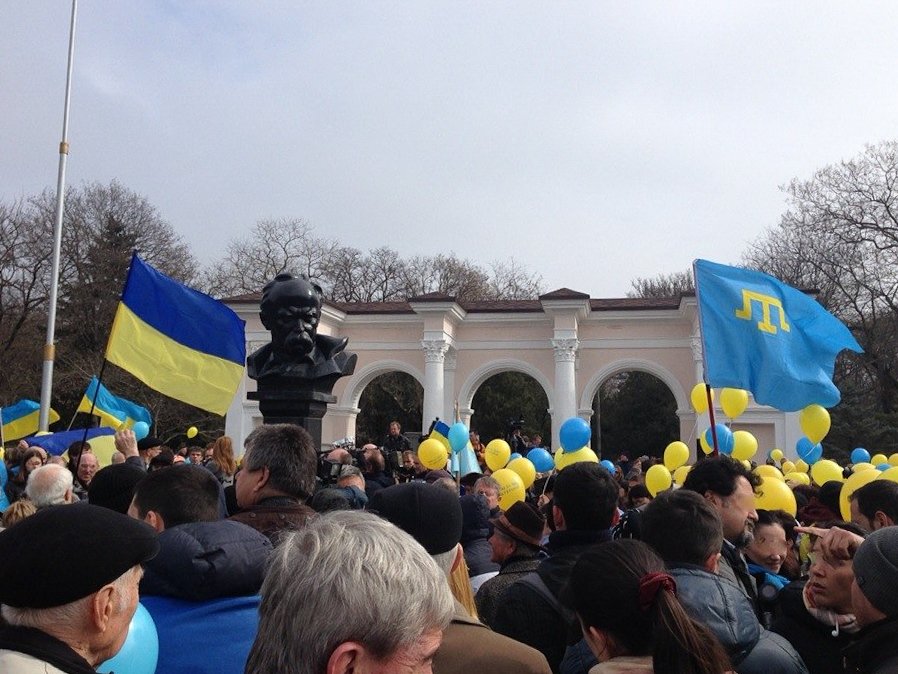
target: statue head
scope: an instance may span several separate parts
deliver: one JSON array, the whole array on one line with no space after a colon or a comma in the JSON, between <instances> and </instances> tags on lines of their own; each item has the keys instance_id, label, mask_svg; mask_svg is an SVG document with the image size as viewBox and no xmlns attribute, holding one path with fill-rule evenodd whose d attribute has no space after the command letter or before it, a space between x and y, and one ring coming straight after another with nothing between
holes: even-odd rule
<instances>
[{"instance_id":1,"label":"statue head","mask_svg":"<svg viewBox=\"0 0 898 674\"><path fill-rule=\"evenodd\" d=\"M264 327L271 332L273 351L292 358L301 357L311 352L315 346L315 338L320 317L323 294L321 287L304 275L297 277L287 273L279 274L263 288L260 310L260 317Z\"/></svg>"}]
</instances>

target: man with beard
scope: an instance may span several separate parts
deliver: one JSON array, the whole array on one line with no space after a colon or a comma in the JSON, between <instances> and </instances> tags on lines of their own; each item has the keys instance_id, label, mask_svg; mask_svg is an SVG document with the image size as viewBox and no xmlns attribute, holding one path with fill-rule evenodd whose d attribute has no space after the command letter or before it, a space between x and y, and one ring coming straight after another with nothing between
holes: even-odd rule
<instances>
[{"instance_id":1,"label":"man with beard","mask_svg":"<svg viewBox=\"0 0 898 674\"><path fill-rule=\"evenodd\" d=\"M323 296L322 288L304 275L296 277L288 273L280 273L264 287L260 307L260 318L265 328L271 332L272 341L246 358L248 375L254 379L276 376L304 379L338 378L354 371L357 355L344 353L349 338L337 338L317 334Z\"/></svg>"},{"instance_id":2,"label":"man with beard","mask_svg":"<svg viewBox=\"0 0 898 674\"><path fill-rule=\"evenodd\" d=\"M748 569L742 550L753 540L754 527L758 517L755 507L754 490L760 483L760 478L748 470L740 463L725 456L717 456L698 462L689 473L681 488L699 493L719 514L723 527L724 536L718 573L738 586L749 599L757 612L759 608L756 584Z\"/></svg>"}]
</instances>

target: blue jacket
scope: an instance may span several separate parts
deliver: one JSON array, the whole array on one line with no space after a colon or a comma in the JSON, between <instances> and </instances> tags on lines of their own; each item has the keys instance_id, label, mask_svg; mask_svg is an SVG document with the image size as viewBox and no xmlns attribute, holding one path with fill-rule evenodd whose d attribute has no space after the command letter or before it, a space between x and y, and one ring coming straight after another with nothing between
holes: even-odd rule
<instances>
[{"instance_id":1,"label":"blue jacket","mask_svg":"<svg viewBox=\"0 0 898 674\"><path fill-rule=\"evenodd\" d=\"M741 674L807 674L807 668L794 648L782 637L761 627L751 603L742 588L717 575L695 566L683 566L668 569L675 581L679 600L689 614L712 631L729 654L735 670Z\"/></svg>"},{"instance_id":2,"label":"blue jacket","mask_svg":"<svg viewBox=\"0 0 898 674\"><path fill-rule=\"evenodd\" d=\"M239 522L222 521L185 524L169 528L159 535L160 553L145 564L145 574L140 586L141 602L154 618L159 638L159 660L156 671L160 674L194 673L199 674L242 674L258 625L259 593L272 545L266 536Z\"/></svg>"},{"instance_id":3,"label":"blue jacket","mask_svg":"<svg viewBox=\"0 0 898 674\"><path fill-rule=\"evenodd\" d=\"M196 673L201 674L243 674L247 657L254 641L258 627L259 595L230 597L200 602L153 596L142 597L141 602L153 617L159 638L159 654L156 672L160 674Z\"/></svg>"}]
</instances>

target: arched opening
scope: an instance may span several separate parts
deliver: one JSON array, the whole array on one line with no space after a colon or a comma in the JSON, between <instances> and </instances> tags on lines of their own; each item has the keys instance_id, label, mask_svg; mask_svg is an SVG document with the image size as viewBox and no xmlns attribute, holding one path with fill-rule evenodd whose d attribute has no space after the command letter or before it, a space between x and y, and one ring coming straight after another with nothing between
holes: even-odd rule
<instances>
[{"instance_id":1,"label":"arched opening","mask_svg":"<svg viewBox=\"0 0 898 674\"><path fill-rule=\"evenodd\" d=\"M534 378L522 372L506 371L492 375L479 386L474 394L471 407L474 411L470 425L471 430L478 432L484 445L494 438L505 438L510 434L512 423L522 419L522 435L530 439L537 435L542 437L541 445L545 446L551 440L551 418L548 412L548 398L542 385Z\"/></svg>"},{"instance_id":2,"label":"arched opening","mask_svg":"<svg viewBox=\"0 0 898 674\"><path fill-rule=\"evenodd\" d=\"M356 419L356 442L357 446L370 442L380 445L388 432L390 421L398 420L404 434L420 434L423 402L423 387L411 374L395 371L378 375L366 385L360 396L358 406L360 411Z\"/></svg>"},{"instance_id":3,"label":"arched opening","mask_svg":"<svg viewBox=\"0 0 898 674\"><path fill-rule=\"evenodd\" d=\"M650 373L636 370L630 370L615 374L603 382L593 400L593 415L592 420L594 449L604 458L615 460L622 453L626 453L631 460L643 455L661 457L667 444L679 438L679 421L675 396L663 381Z\"/></svg>"}]
</instances>

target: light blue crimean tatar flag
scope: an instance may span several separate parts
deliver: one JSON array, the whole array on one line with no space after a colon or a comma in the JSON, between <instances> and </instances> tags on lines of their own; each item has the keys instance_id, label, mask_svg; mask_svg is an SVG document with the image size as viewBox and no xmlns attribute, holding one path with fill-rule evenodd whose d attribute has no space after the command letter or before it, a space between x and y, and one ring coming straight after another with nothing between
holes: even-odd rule
<instances>
[{"instance_id":1,"label":"light blue crimean tatar flag","mask_svg":"<svg viewBox=\"0 0 898 674\"><path fill-rule=\"evenodd\" d=\"M863 350L845 325L821 306L815 299L765 273L727 266L704 260L696 260L693 264L702 337L705 379L711 386L750 390L757 402L785 411L796 411L814 403L830 408L840 401L840 393L832 381L836 355L845 348L859 353Z\"/></svg>"}]
</instances>

